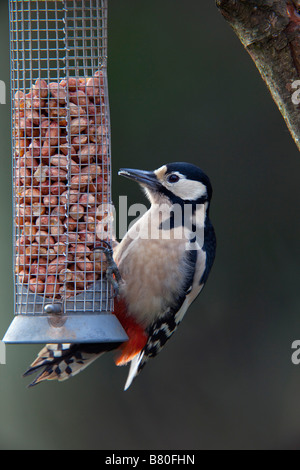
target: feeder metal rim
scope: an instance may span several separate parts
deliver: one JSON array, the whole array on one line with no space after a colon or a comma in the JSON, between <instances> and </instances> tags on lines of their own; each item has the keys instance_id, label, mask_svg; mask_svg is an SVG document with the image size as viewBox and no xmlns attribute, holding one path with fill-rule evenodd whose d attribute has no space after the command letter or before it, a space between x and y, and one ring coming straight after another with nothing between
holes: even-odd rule
<instances>
[{"instance_id":1,"label":"feeder metal rim","mask_svg":"<svg viewBox=\"0 0 300 470\"><path fill-rule=\"evenodd\" d=\"M67 316L49 315L17 315L9 327L2 341L7 344L33 344L56 343L101 343L114 342L118 343L128 341L128 336L117 318L114 314L106 312L102 314L98 313L92 314L87 314Z\"/></svg>"}]
</instances>

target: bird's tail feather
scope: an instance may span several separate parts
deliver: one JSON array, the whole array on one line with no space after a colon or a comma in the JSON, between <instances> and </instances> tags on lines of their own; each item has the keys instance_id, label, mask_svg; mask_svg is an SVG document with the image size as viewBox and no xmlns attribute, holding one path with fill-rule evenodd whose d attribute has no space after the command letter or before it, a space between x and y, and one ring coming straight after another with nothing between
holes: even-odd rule
<instances>
[{"instance_id":1,"label":"bird's tail feather","mask_svg":"<svg viewBox=\"0 0 300 470\"><path fill-rule=\"evenodd\" d=\"M23 374L24 378L42 369L33 382L29 386L33 386L45 380L54 380L63 381L79 373L103 354L108 351L118 348L121 343L73 344L66 343L64 344L48 344L41 350L36 359L31 365L29 369Z\"/></svg>"},{"instance_id":2,"label":"bird's tail feather","mask_svg":"<svg viewBox=\"0 0 300 470\"><path fill-rule=\"evenodd\" d=\"M148 356L145 353L145 349L143 349L140 353L133 358L130 363L130 367L128 375L124 389L124 391L128 390L131 385L133 381L139 374L142 370L146 364L148 360Z\"/></svg>"}]
</instances>

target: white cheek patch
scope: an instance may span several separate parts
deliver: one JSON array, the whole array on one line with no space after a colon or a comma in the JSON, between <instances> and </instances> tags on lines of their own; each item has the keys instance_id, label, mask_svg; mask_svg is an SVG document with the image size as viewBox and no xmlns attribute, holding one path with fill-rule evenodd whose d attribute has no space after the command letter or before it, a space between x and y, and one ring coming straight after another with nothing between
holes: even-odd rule
<instances>
[{"instance_id":1,"label":"white cheek patch","mask_svg":"<svg viewBox=\"0 0 300 470\"><path fill-rule=\"evenodd\" d=\"M196 200L202 197L207 195L207 191L206 187L203 183L196 181L184 179L180 179L177 183L172 184L168 184L169 190L178 197L184 200Z\"/></svg>"}]
</instances>

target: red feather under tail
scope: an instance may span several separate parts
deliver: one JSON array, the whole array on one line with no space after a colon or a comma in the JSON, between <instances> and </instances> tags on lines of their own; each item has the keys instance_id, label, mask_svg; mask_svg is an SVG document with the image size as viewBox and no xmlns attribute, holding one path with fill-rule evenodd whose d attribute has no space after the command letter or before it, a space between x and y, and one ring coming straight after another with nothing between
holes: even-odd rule
<instances>
[{"instance_id":1,"label":"red feather under tail","mask_svg":"<svg viewBox=\"0 0 300 470\"><path fill-rule=\"evenodd\" d=\"M117 317L126 332L129 340L125 342L118 348L119 354L115 360L116 365L120 366L126 364L134 358L138 354L139 354L146 344L148 339L148 336L143 328L138 324L135 321L132 317L128 316L127 311L126 304L124 300L115 299L115 304L114 313Z\"/></svg>"}]
</instances>

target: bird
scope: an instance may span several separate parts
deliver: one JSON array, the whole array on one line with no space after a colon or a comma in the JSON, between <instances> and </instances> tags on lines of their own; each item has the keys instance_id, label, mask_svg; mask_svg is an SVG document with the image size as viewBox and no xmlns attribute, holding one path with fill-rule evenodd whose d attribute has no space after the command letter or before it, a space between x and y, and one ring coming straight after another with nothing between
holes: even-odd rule
<instances>
[{"instance_id":1,"label":"bird","mask_svg":"<svg viewBox=\"0 0 300 470\"><path fill-rule=\"evenodd\" d=\"M151 204L149 208L129 229L121 241L112 249L110 245L106 252L110 261L110 270L117 285L117 295L114 302L114 313L126 332L129 340L121 343L63 344L48 344L41 350L36 359L25 373L25 377L39 371L39 374L29 386L33 386L46 380L54 380L63 381L83 370L105 352L116 351L115 365L129 365L129 371L124 390L128 389L149 360L157 355L172 336L183 319L189 307L199 295L206 283L215 259L216 249L216 235L210 219L210 207L213 189L209 178L197 165L184 162L167 163L153 171L123 168L119 170L118 174L139 184Z\"/></svg>"}]
</instances>

